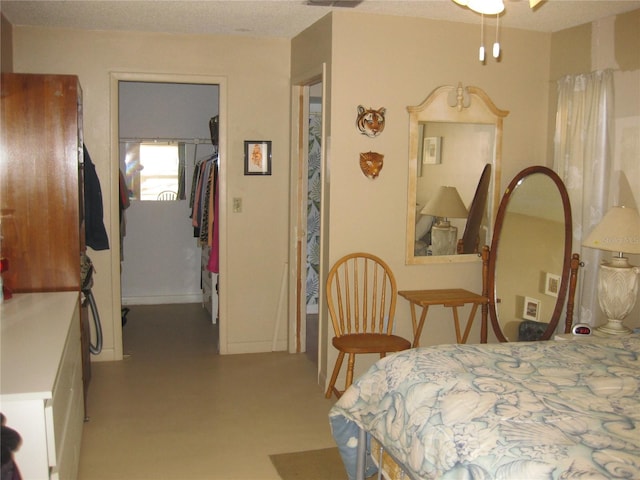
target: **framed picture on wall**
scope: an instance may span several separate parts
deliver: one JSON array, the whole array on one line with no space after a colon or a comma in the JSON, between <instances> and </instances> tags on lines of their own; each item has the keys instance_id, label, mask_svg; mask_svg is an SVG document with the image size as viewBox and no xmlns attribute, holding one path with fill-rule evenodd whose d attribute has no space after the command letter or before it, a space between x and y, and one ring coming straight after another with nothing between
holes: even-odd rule
<instances>
[{"instance_id":1,"label":"framed picture on wall","mask_svg":"<svg viewBox=\"0 0 640 480\"><path fill-rule=\"evenodd\" d=\"M538 321L540 317L540 301L536 299L529 297L525 297L522 315L522 318L528 320Z\"/></svg>"},{"instance_id":2,"label":"framed picture on wall","mask_svg":"<svg viewBox=\"0 0 640 480\"><path fill-rule=\"evenodd\" d=\"M546 273L545 284L545 289L544 293L551 296L558 297L559 288L560 284L560 277L561 276L549 273Z\"/></svg>"},{"instance_id":3,"label":"framed picture on wall","mask_svg":"<svg viewBox=\"0 0 640 480\"><path fill-rule=\"evenodd\" d=\"M271 175L271 162L272 158L271 147L271 141L256 140L244 141L244 175Z\"/></svg>"},{"instance_id":4,"label":"framed picture on wall","mask_svg":"<svg viewBox=\"0 0 640 480\"><path fill-rule=\"evenodd\" d=\"M441 164L441 149L442 137L435 136L437 137L423 137L422 160L422 164Z\"/></svg>"}]
</instances>

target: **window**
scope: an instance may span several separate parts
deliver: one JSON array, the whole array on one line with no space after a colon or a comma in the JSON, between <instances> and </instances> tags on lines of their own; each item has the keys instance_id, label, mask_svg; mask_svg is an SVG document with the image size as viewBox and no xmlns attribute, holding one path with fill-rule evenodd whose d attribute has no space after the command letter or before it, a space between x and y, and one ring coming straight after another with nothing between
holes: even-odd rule
<instances>
[{"instance_id":1,"label":"window","mask_svg":"<svg viewBox=\"0 0 640 480\"><path fill-rule=\"evenodd\" d=\"M126 169L126 180L130 198L145 201L184 199L184 144L157 142L149 143L127 142L125 163Z\"/></svg>"}]
</instances>

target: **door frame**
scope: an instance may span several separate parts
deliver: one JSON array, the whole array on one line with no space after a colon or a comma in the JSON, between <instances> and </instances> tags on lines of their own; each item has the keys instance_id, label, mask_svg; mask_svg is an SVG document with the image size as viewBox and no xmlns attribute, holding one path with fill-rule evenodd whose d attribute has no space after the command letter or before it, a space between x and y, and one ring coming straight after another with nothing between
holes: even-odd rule
<instances>
[{"instance_id":1,"label":"door frame","mask_svg":"<svg viewBox=\"0 0 640 480\"><path fill-rule=\"evenodd\" d=\"M137 82L218 85L219 100L219 151L221 166L219 174L219 212L218 219L220 232L227 231L226 199L227 195L226 168L222 168L227 157L227 81L226 77L205 75L191 75L164 73L114 72L110 72L110 170L111 200L110 207L111 219L110 232L120 232L119 214L119 81ZM219 248L220 255L219 290L218 294L219 310L219 354L228 354L227 328L227 304L226 289L223 285L227 276L227 248L226 235L221 233ZM111 257L112 293L112 312L121 312L120 242L111 242L114 253ZM120 317L113 314L114 360L123 360L122 326Z\"/></svg>"},{"instance_id":2,"label":"door frame","mask_svg":"<svg viewBox=\"0 0 640 480\"><path fill-rule=\"evenodd\" d=\"M309 89L312 84L322 83L321 175L323 179L321 195L320 232L320 279L324 278L323 269L323 241L325 220L324 183L326 164L326 65L322 64L319 68L296 79L292 79L291 116L293 120L291 124L290 219L290 228L289 275L289 307L288 352L299 353L306 351L306 326L303 320L306 316L306 243L307 217L306 213L308 158L308 119ZM325 354L320 347L323 343L321 336L324 315L319 304L318 367L320 372ZM319 303L323 297L322 280L319 285Z\"/></svg>"}]
</instances>

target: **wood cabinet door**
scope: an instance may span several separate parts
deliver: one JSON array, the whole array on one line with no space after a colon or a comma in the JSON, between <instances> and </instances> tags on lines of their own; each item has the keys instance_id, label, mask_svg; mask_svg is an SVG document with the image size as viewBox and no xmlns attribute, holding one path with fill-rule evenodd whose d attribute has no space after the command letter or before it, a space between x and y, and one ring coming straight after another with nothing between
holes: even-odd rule
<instances>
[{"instance_id":1,"label":"wood cabinet door","mask_svg":"<svg viewBox=\"0 0 640 480\"><path fill-rule=\"evenodd\" d=\"M81 134L81 91L77 77L64 75L2 74L1 91L1 125L0 194L2 221L2 256L9 260L9 270L3 274L4 284L16 292L80 290L81 210L80 170L82 149Z\"/></svg>"}]
</instances>

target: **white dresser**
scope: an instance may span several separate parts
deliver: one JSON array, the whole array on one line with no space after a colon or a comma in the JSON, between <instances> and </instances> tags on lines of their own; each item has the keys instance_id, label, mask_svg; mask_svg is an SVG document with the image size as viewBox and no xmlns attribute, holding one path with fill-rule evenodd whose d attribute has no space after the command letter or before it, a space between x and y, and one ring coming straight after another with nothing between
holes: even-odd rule
<instances>
[{"instance_id":1,"label":"white dresser","mask_svg":"<svg viewBox=\"0 0 640 480\"><path fill-rule=\"evenodd\" d=\"M77 478L84 414L79 309L79 292L42 293L18 294L0 306L1 341L0 411L5 415L7 426L17 431L22 437L22 444L15 456L15 460L25 480L72 479Z\"/></svg>"}]
</instances>

